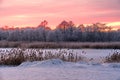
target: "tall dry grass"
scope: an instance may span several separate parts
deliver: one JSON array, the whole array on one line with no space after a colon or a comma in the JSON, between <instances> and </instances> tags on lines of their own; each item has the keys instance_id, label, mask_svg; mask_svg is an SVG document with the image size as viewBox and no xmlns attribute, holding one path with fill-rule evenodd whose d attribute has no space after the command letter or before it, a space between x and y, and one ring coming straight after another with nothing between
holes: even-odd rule
<instances>
[{"instance_id":1,"label":"tall dry grass","mask_svg":"<svg viewBox=\"0 0 120 80\"><path fill-rule=\"evenodd\" d=\"M76 54L73 52L68 52L65 50L61 50L55 53L50 52L52 51L47 51L43 52L43 50L39 49L25 49L17 48L19 49L14 48L10 50L0 51L0 65L19 65L23 62L28 61L39 61L51 59L60 59L64 61L73 62L75 62L80 61L84 59L84 57L79 54L76 53Z\"/></svg>"},{"instance_id":2,"label":"tall dry grass","mask_svg":"<svg viewBox=\"0 0 120 80\"><path fill-rule=\"evenodd\" d=\"M120 61L120 52L116 51L111 55L107 56L105 62L107 62L111 63L115 62L119 63Z\"/></svg>"},{"instance_id":3,"label":"tall dry grass","mask_svg":"<svg viewBox=\"0 0 120 80\"><path fill-rule=\"evenodd\" d=\"M22 48L55 48L53 49L58 48L69 48L73 49L88 48L103 49L120 49L120 42L12 42L4 41L0 41L0 47L3 48L19 48L17 47Z\"/></svg>"}]
</instances>

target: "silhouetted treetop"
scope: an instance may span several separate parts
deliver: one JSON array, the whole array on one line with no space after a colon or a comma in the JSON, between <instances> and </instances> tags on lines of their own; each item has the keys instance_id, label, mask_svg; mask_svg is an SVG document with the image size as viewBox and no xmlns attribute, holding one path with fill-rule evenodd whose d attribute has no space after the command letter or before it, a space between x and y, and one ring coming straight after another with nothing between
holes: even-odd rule
<instances>
[{"instance_id":1,"label":"silhouetted treetop","mask_svg":"<svg viewBox=\"0 0 120 80\"><path fill-rule=\"evenodd\" d=\"M103 42L116 41L120 41L120 30L113 31L111 27L107 26L105 25L107 24L99 23L95 23L90 25L86 25L86 26L82 24L78 26L77 26L71 21L65 21L65 20L60 23L54 30L51 30L50 27L47 26L48 24L49 23L45 20L41 22L40 25L39 25L35 28L25 28L21 29L17 28L13 29L12 27L11 30L9 26L2 27L0 30L0 40L13 41L34 41L51 42L77 42L75 41L80 42Z\"/></svg>"}]
</instances>

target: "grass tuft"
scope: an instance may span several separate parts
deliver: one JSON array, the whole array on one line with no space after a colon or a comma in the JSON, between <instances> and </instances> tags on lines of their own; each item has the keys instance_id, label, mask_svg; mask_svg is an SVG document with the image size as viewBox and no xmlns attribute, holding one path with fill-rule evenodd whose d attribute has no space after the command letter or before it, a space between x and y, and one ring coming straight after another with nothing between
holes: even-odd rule
<instances>
[{"instance_id":1,"label":"grass tuft","mask_svg":"<svg viewBox=\"0 0 120 80\"><path fill-rule=\"evenodd\" d=\"M120 62L120 52L117 51L116 50L113 54L106 57L106 61L105 62L113 63L114 62L118 62L116 63Z\"/></svg>"}]
</instances>

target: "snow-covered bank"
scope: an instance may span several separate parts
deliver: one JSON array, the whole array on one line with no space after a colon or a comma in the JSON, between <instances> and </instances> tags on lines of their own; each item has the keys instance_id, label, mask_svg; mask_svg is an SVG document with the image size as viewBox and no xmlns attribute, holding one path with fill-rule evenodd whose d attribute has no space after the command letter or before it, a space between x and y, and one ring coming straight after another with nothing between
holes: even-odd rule
<instances>
[{"instance_id":1,"label":"snow-covered bank","mask_svg":"<svg viewBox=\"0 0 120 80\"><path fill-rule=\"evenodd\" d=\"M20 65L21 66L13 67L0 67L0 80L120 80L120 65L119 63L109 64L108 63L104 64L96 63L97 64L93 63L77 62L78 63L66 62L65 62L61 60L57 59L53 59L51 60L41 61L29 62L25 62Z\"/></svg>"},{"instance_id":2,"label":"snow-covered bank","mask_svg":"<svg viewBox=\"0 0 120 80\"><path fill-rule=\"evenodd\" d=\"M109 55L109 54L113 54L114 50L104 49L105 50L97 49L41 49L40 51L44 53L42 54L50 53L55 54L60 53L64 54L69 53L74 53L81 56L85 57L84 60L80 61L75 63L76 62L66 62L59 59L52 59L40 61L27 62L23 62L21 65L14 67L4 66L0 66L0 80L120 80L120 63L102 63L103 58ZM3 54L7 52L9 52L10 49L4 49L0 51ZM31 50L26 49L24 52L26 53L24 54L30 54ZM32 49L32 53L33 52L37 53L38 50L36 49ZM118 51L120 51L119 49ZM7 50L9 51L6 51Z\"/></svg>"}]
</instances>

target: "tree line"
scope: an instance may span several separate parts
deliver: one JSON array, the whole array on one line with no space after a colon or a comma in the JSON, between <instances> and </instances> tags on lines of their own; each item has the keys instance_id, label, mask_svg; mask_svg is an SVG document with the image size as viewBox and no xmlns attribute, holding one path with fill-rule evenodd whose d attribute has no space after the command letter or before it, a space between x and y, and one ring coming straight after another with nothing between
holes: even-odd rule
<instances>
[{"instance_id":1,"label":"tree line","mask_svg":"<svg viewBox=\"0 0 120 80\"><path fill-rule=\"evenodd\" d=\"M0 31L0 40L3 41L33 41L50 42L105 42L116 41L120 41L120 30L113 31L111 27L107 26L106 25L101 23L97 23L90 25L85 26L82 24L78 26L76 26L72 21L66 22L68 21L63 21L53 30L49 28L51 27L47 27L48 22L46 20L42 22L40 22L42 23L35 28L31 28L17 29L19 28L14 29L10 29L6 30L1 28Z\"/></svg>"}]
</instances>

